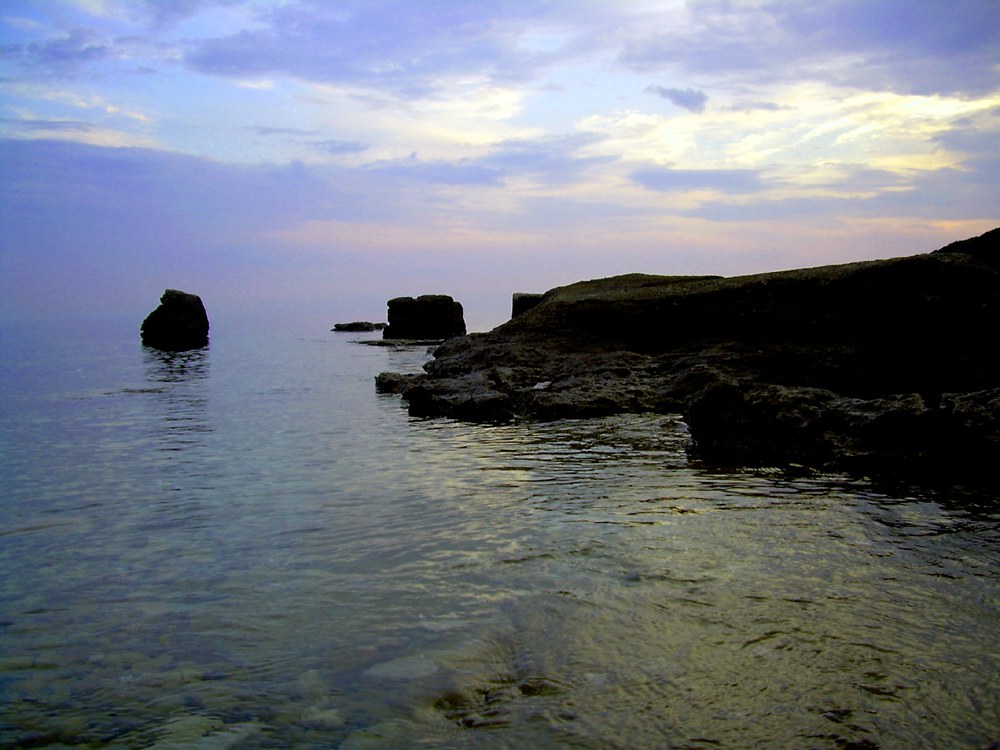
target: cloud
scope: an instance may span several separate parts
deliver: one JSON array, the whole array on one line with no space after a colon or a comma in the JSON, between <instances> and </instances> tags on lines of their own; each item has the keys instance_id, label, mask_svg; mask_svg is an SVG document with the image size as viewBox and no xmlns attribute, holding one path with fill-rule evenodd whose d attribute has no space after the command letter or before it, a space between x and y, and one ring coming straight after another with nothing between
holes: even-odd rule
<instances>
[{"instance_id":1,"label":"cloud","mask_svg":"<svg viewBox=\"0 0 1000 750\"><path fill-rule=\"evenodd\" d=\"M695 113L700 113L704 111L708 97L704 92L691 88L684 89L672 88L667 88L656 85L651 85L646 88L647 92L656 94L670 101L677 106L679 106Z\"/></svg>"},{"instance_id":2,"label":"cloud","mask_svg":"<svg viewBox=\"0 0 1000 750\"><path fill-rule=\"evenodd\" d=\"M685 24L673 24L673 29L629 37L618 61L637 72L653 72L676 67L689 74L710 75L759 83L795 80L815 80L843 86L918 95L980 95L1000 87L1000 4L993 0L958 0L946 3L935 0L915 0L906 4L893 0L828 0L811 4L794 0L775 0L764 4L707 2L689 4Z\"/></svg>"},{"instance_id":3,"label":"cloud","mask_svg":"<svg viewBox=\"0 0 1000 750\"><path fill-rule=\"evenodd\" d=\"M39 42L19 43L4 46L2 58L17 62L25 72L39 72L46 75L69 76L76 74L85 65L115 57L116 53L110 43L98 34L88 29L75 28L65 35Z\"/></svg>"},{"instance_id":4,"label":"cloud","mask_svg":"<svg viewBox=\"0 0 1000 750\"><path fill-rule=\"evenodd\" d=\"M320 300L353 292L346 275L329 270L350 256L361 266L364 254L332 236L321 245L292 251L272 238L311 221L339 222L351 226L414 226L426 211L389 180L360 169L349 171L318 165L239 165L145 148L107 148L69 141L0 139L0 164L4 164L0 190L0 314L120 315L139 290L158 295L165 286L212 288L215 301L227 297L231 304L253 310L255 290L271 288L281 306L294 305L307 289Z\"/></svg>"},{"instance_id":5,"label":"cloud","mask_svg":"<svg viewBox=\"0 0 1000 750\"><path fill-rule=\"evenodd\" d=\"M154 27L168 27L193 16L204 10L215 7L229 7L243 4L245 0L129 0L127 7L133 14L153 24Z\"/></svg>"},{"instance_id":6,"label":"cloud","mask_svg":"<svg viewBox=\"0 0 1000 750\"><path fill-rule=\"evenodd\" d=\"M369 149L371 145L357 141L349 141L336 139L320 140L307 140L318 135L319 131L315 129L263 126L247 126L243 128L264 137L281 136L286 136L286 140L292 142L307 141L311 149L318 152L337 155L337 154L360 153Z\"/></svg>"},{"instance_id":7,"label":"cloud","mask_svg":"<svg viewBox=\"0 0 1000 750\"><path fill-rule=\"evenodd\" d=\"M132 146L147 147L157 145L154 139L140 132L116 129L105 124L69 119L18 118L0 117L0 139L4 137L29 140L38 139L56 139L101 146Z\"/></svg>"},{"instance_id":8,"label":"cloud","mask_svg":"<svg viewBox=\"0 0 1000 750\"><path fill-rule=\"evenodd\" d=\"M741 194L761 192L767 187L761 179L759 171L738 169L714 169L696 170L656 168L633 171L630 176L633 181L650 190L669 192L711 190L729 194Z\"/></svg>"},{"instance_id":9,"label":"cloud","mask_svg":"<svg viewBox=\"0 0 1000 750\"><path fill-rule=\"evenodd\" d=\"M34 231L72 232L85 226L107 238L117 236L145 245L150 235L161 236L166 244L179 242L199 244L254 235L310 217L352 219L379 215L380 207L366 200L365 173L356 171L348 181L336 170L293 162L287 165L237 165L145 148L109 148L67 141L0 139L0 160L4 164L5 178L0 186L6 228L34 224ZM401 209L397 206L380 215L387 216Z\"/></svg>"},{"instance_id":10,"label":"cloud","mask_svg":"<svg viewBox=\"0 0 1000 750\"><path fill-rule=\"evenodd\" d=\"M791 197L770 197L740 201L714 200L680 212L684 216L716 222L778 222L818 216L834 217L839 221L858 219L886 221L916 218L929 222L986 222L988 226L1000 223L1000 212L993 198L1000 187L1000 158L991 157L976 163L966 163L960 168L945 168L919 173L905 180L894 173L858 168L842 173L841 179L827 183L827 189L813 189L810 194Z\"/></svg>"},{"instance_id":11,"label":"cloud","mask_svg":"<svg viewBox=\"0 0 1000 750\"><path fill-rule=\"evenodd\" d=\"M528 48L517 43L530 21L550 15L562 5L543 1L511 3L489 2L474 3L440 0L419 3L408 0L348 0L339 3L301 2L283 4L260 17L260 28L198 42L185 54L185 63L192 69L205 74L238 77L281 75L319 83L342 83L391 91L405 97L426 96L444 87L444 78L482 76L494 81L521 82L532 80L546 67L565 53Z\"/></svg>"},{"instance_id":12,"label":"cloud","mask_svg":"<svg viewBox=\"0 0 1000 750\"><path fill-rule=\"evenodd\" d=\"M466 185L499 186L503 184L502 174L499 169L462 160L456 163L440 160L421 162L413 155L406 159L382 162L367 169L382 177L390 177L438 185Z\"/></svg>"},{"instance_id":13,"label":"cloud","mask_svg":"<svg viewBox=\"0 0 1000 750\"><path fill-rule=\"evenodd\" d=\"M261 136L284 135L308 136L317 134L315 130L308 130L297 128L258 126L246 126L246 129L256 133Z\"/></svg>"},{"instance_id":14,"label":"cloud","mask_svg":"<svg viewBox=\"0 0 1000 750\"><path fill-rule=\"evenodd\" d=\"M422 161L414 154L404 159L379 162L366 168L377 175L440 185L474 185L500 188L511 177L527 177L546 184L565 184L578 179L581 173L589 168L616 161L618 157L609 155L582 155L580 151L605 139L601 135L589 133L578 133L566 136L550 136L531 139L511 139L495 143L482 155L454 160L434 160Z\"/></svg>"},{"instance_id":15,"label":"cloud","mask_svg":"<svg viewBox=\"0 0 1000 750\"><path fill-rule=\"evenodd\" d=\"M616 231L606 218L624 214L619 206L579 203L565 196L499 209L488 201L471 210L457 210L472 190L494 190L502 179L498 168L470 161L420 163L417 159L348 168L297 163L240 165L146 148L105 148L67 141L0 139L4 179L0 181L0 313L21 316L130 315L140 320L166 285L202 293L212 311L224 304L260 315L263 296L284 313L310 303L322 311L351 300L380 307L391 295L425 293L428 280L451 293L471 285L490 286L505 309L526 272L535 283L564 283L569 253L570 236L580 235L591 247L605 246ZM588 139L552 144L555 152L570 155ZM528 142L489 154L496 157L541 145ZM554 216L573 216L573 226L565 227ZM552 259L552 248L565 246L559 261ZM606 253L594 253L606 263Z\"/></svg>"},{"instance_id":16,"label":"cloud","mask_svg":"<svg viewBox=\"0 0 1000 750\"><path fill-rule=\"evenodd\" d=\"M370 148L370 145L355 141L346 141L334 139L316 142L313 145L316 149L325 153L334 154L360 153Z\"/></svg>"},{"instance_id":17,"label":"cloud","mask_svg":"<svg viewBox=\"0 0 1000 750\"><path fill-rule=\"evenodd\" d=\"M95 130L95 126L86 122L71 120L53 120L23 119L0 117L0 125L8 126L15 130L31 132L91 132Z\"/></svg>"},{"instance_id":18,"label":"cloud","mask_svg":"<svg viewBox=\"0 0 1000 750\"><path fill-rule=\"evenodd\" d=\"M977 127L971 123L960 125L934 135L932 141L949 150L971 155L991 155L1000 154L1000 132L995 127L990 129Z\"/></svg>"},{"instance_id":19,"label":"cloud","mask_svg":"<svg viewBox=\"0 0 1000 750\"><path fill-rule=\"evenodd\" d=\"M190 70L213 76L254 79L266 76L374 89L413 99L449 91L449 81L477 79L507 86L535 82L554 67L582 60L615 57L625 69L644 74L666 71L733 85L809 80L903 94L974 96L1000 87L1000 4L993 0L911 0L827 0L823 2L708 0L680 3L543 0L465 2L459 0L344 0L334 3L306 0L260 3L237 0L123 0L91 7L114 10L133 21L132 34L97 33L76 27L44 41L9 44L0 54L20 60L27 69L72 76L87 64L144 50L151 59L181 58ZM650 87L652 91L692 111L700 111L697 90ZM183 23L184 38L169 42L165 30ZM560 85L549 81L542 91L556 91Z\"/></svg>"},{"instance_id":20,"label":"cloud","mask_svg":"<svg viewBox=\"0 0 1000 750\"><path fill-rule=\"evenodd\" d=\"M728 107L728 111L741 112L766 111L775 112L792 109L793 107L765 101L749 101L732 105Z\"/></svg>"},{"instance_id":21,"label":"cloud","mask_svg":"<svg viewBox=\"0 0 1000 750\"><path fill-rule=\"evenodd\" d=\"M505 174L529 175L549 183L565 183L575 179L588 168L617 161L618 156L609 155L581 156L582 150L606 140L605 136L592 133L577 133L564 136L549 136L530 139L512 139L496 143L488 154L477 159L476 163L501 170Z\"/></svg>"}]
</instances>

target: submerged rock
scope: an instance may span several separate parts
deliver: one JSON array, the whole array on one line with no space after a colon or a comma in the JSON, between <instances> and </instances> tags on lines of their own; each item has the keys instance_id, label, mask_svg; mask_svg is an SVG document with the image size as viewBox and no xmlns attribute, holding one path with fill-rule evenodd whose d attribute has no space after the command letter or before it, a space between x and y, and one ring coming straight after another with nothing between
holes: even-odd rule
<instances>
[{"instance_id":1,"label":"submerged rock","mask_svg":"<svg viewBox=\"0 0 1000 750\"><path fill-rule=\"evenodd\" d=\"M566 418L641 411L682 413L689 425L695 454L719 460L800 462L858 468L887 464L924 468L946 465L963 472L1000 457L1000 366L990 336L1000 323L1000 229L929 254L740 277L668 277L637 274L577 283L548 291L537 304L491 332L455 338L437 348L425 374L395 383L414 416L449 416L470 421Z\"/></svg>"},{"instance_id":2,"label":"submerged rock","mask_svg":"<svg viewBox=\"0 0 1000 750\"><path fill-rule=\"evenodd\" d=\"M383 332L383 339L446 339L466 334L463 306L448 295L424 295L416 298L408 297L395 298L388 301L388 325Z\"/></svg>"},{"instance_id":3,"label":"submerged rock","mask_svg":"<svg viewBox=\"0 0 1000 750\"><path fill-rule=\"evenodd\" d=\"M165 351L184 351L203 347L208 344L209 332L209 322L206 311L201 299L196 295L168 288L161 297L159 306L146 317L141 326L141 338L145 345Z\"/></svg>"}]
</instances>

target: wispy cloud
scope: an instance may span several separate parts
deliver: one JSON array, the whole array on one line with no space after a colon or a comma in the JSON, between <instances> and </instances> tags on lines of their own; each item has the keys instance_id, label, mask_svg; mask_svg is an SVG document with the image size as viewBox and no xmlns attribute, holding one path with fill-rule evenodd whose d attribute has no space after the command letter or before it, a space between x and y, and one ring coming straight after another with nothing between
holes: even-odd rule
<instances>
[{"instance_id":1,"label":"wispy cloud","mask_svg":"<svg viewBox=\"0 0 1000 750\"><path fill-rule=\"evenodd\" d=\"M332 154L342 154L361 153L370 147L363 143L355 141L345 141L332 139L312 143L315 148L325 153Z\"/></svg>"},{"instance_id":2,"label":"wispy cloud","mask_svg":"<svg viewBox=\"0 0 1000 750\"><path fill-rule=\"evenodd\" d=\"M41 132L92 132L96 127L92 124L87 122L70 120L38 120L0 117L0 125L8 127L16 131Z\"/></svg>"},{"instance_id":3,"label":"wispy cloud","mask_svg":"<svg viewBox=\"0 0 1000 750\"><path fill-rule=\"evenodd\" d=\"M498 169L464 161L454 163L442 160L420 161L415 156L405 159L380 163L369 167L370 171L380 176L441 185L484 185L497 186L502 184L502 174Z\"/></svg>"},{"instance_id":4,"label":"wispy cloud","mask_svg":"<svg viewBox=\"0 0 1000 750\"><path fill-rule=\"evenodd\" d=\"M3 50L3 58L19 63L23 71L35 71L51 75L68 76L76 74L86 65L111 58L116 54L111 43L97 34L86 29L76 28L63 35L40 42L6 44Z\"/></svg>"},{"instance_id":5,"label":"wispy cloud","mask_svg":"<svg viewBox=\"0 0 1000 750\"><path fill-rule=\"evenodd\" d=\"M651 85L646 88L647 92L653 93L671 102L676 105L695 113L700 113L704 111L708 96L702 91L692 88L681 89L677 88L668 88L656 85Z\"/></svg>"},{"instance_id":6,"label":"wispy cloud","mask_svg":"<svg viewBox=\"0 0 1000 750\"><path fill-rule=\"evenodd\" d=\"M667 192L710 190L733 194L755 193L764 190L766 186L762 180L760 173L754 170L735 170L725 169L703 170L663 169L644 169L631 173L631 179L648 189Z\"/></svg>"},{"instance_id":7,"label":"wispy cloud","mask_svg":"<svg viewBox=\"0 0 1000 750\"><path fill-rule=\"evenodd\" d=\"M773 102L761 101L745 101L729 105L728 110L736 112L752 112L757 111L778 112L784 110L792 109L791 105L784 105Z\"/></svg>"}]
</instances>

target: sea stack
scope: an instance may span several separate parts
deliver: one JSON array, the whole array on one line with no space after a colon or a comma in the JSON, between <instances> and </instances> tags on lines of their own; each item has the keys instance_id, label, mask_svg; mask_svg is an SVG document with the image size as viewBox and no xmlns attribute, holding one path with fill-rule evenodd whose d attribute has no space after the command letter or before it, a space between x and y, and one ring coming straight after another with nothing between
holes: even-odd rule
<instances>
[{"instance_id":1,"label":"sea stack","mask_svg":"<svg viewBox=\"0 0 1000 750\"><path fill-rule=\"evenodd\" d=\"M423 295L417 298L407 297L394 298L388 301L387 326L383 332L383 339L447 339L466 334L463 306L448 295Z\"/></svg>"},{"instance_id":2,"label":"sea stack","mask_svg":"<svg viewBox=\"0 0 1000 750\"><path fill-rule=\"evenodd\" d=\"M199 296L181 291L170 289L166 289L160 299L160 305L146 317L141 326L142 344L165 351L182 351L200 348L208 345L209 322L205 308Z\"/></svg>"}]
</instances>

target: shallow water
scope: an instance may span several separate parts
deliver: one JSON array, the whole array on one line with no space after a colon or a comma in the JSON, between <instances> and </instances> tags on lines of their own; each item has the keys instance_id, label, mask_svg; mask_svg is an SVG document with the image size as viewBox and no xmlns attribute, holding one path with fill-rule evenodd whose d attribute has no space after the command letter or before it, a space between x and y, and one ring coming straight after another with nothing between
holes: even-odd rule
<instances>
[{"instance_id":1,"label":"shallow water","mask_svg":"<svg viewBox=\"0 0 1000 750\"><path fill-rule=\"evenodd\" d=\"M1000 739L1000 519L996 498L966 492L879 488L864 480L798 471L724 469L689 463L683 423L658 415L488 427L408 418L397 397L375 395L372 378L380 370L417 370L427 352L363 346L304 320L284 326L216 323L208 350L171 356L141 348L134 326L117 324L3 329L0 578L0 747L224 748L983 748Z\"/></svg>"}]
</instances>

